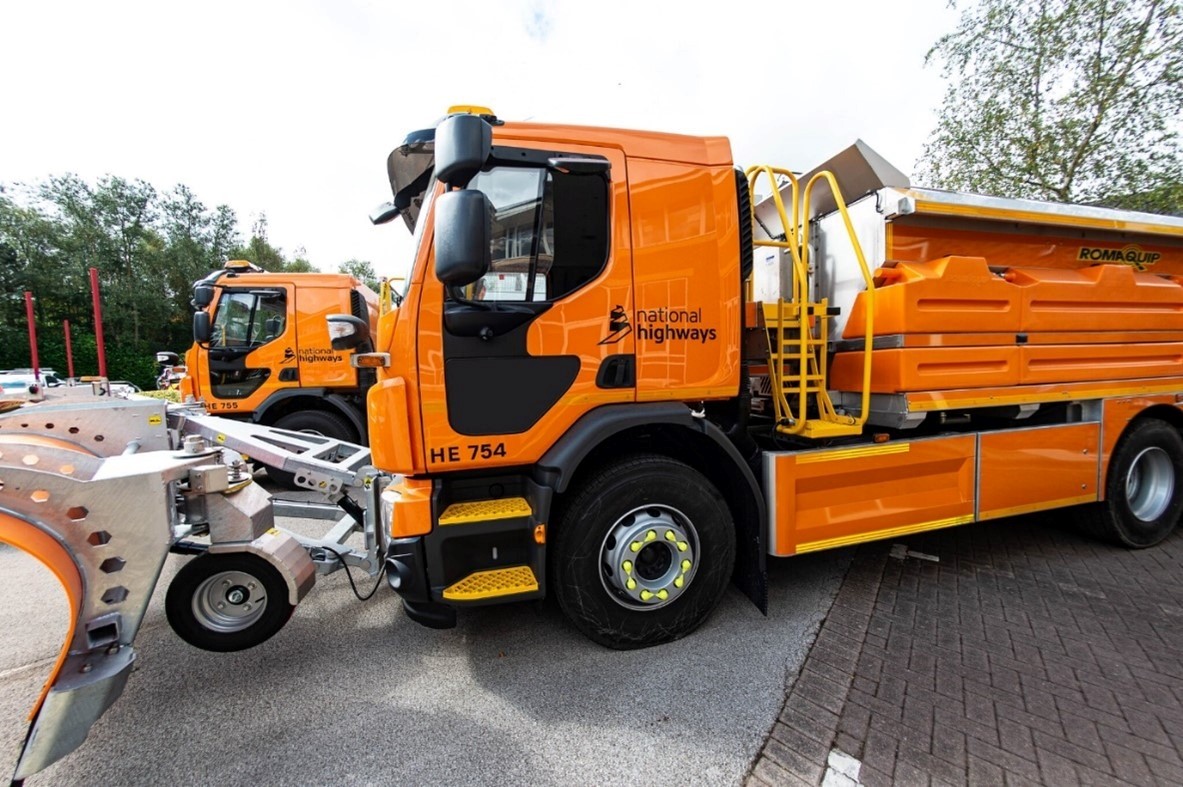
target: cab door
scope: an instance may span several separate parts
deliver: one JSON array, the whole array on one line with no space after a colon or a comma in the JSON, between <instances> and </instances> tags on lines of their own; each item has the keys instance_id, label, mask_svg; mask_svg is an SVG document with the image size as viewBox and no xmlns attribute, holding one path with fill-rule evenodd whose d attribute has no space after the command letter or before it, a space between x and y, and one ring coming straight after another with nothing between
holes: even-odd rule
<instances>
[{"instance_id":1,"label":"cab door","mask_svg":"<svg viewBox=\"0 0 1183 787\"><path fill-rule=\"evenodd\" d=\"M464 288L446 288L432 275L426 278L420 320L420 359L425 453L429 472L533 462L582 415L601 404L635 400L635 350L627 315L632 313L632 270L628 228L627 181L624 155L615 150L576 146L563 150L495 147L492 162L467 185L486 194L491 207L491 266L486 276ZM608 172L581 173L560 170L548 162L565 157L594 157L608 162Z\"/></svg>"},{"instance_id":2,"label":"cab door","mask_svg":"<svg viewBox=\"0 0 1183 787\"><path fill-rule=\"evenodd\" d=\"M207 403L215 411L253 411L276 385L271 376L280 375L283 369L295 366L296 350L294 343L281 341L288 335L294 306L289 287L271 285L258 287L225 287L214 312L212 335L208 349L208 374Z\"/></svg>"}]
</instances>

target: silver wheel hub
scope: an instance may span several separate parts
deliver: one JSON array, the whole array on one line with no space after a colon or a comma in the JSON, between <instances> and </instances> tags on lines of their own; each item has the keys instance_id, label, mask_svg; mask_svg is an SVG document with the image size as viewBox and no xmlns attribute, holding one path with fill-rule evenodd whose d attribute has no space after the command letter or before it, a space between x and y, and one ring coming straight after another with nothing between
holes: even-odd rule
<instances>
[{"instance_id":1,"label":"silver wheel hub","mask_svg":"<svg viewBox=\"0 0 1183 787\"><path fill-rule=\"evenodd\" d=\"M624 515L608 530L600 551L601 579L609 595L618 603L630 609L647 610L656 609L671 603L689 588L697 569L699 547L697 533L691 521L677 509L662 504L638 507Z\"/></svg>"},{"instance_id":2,"label":"silver wheel hub","mask_svg":"<svg viewBox=\"0 0 1183 787\"><path fill-rule=\"evenodd\" d=\"M261 583L253 575L239 571L226 571L211 576L200 584L192 598L192 611L198 622L207 629L223 633L232 633L244 630L258 621L266 609L267 599Z\"/></svg>"},{"instance_id":3,"label":"silver wheel hub","mask_svg":"<svg viewBox=\"0 0 1183 787\"><path fill-rule=\"evenodd\" d=\"M1156 447L1148 447L1139 453L1131 464L1126 478L1125 491L1126 499L1133 514L1140 520L1149 522L1158 518L1165 512L1174 496L1175 474L1171 458L1163 449Z\"/></svg>"}]
</instances>

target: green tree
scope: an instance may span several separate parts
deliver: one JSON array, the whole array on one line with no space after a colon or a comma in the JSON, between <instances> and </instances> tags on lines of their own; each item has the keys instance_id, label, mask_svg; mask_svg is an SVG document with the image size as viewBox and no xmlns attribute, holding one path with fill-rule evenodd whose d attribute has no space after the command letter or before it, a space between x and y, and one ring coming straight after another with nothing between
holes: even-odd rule
<instances>
[{"instance_id":1,"label":"green tree","mask_svg":"<svg viewBox=\"0 0 1183 787\"><path fill-rule=\"evenodd\" d=\"M351 275L365 283L369 288L377 292L380 287L380 281L371 263L369 262L356 259L351 259L340 264L338 267L339 272Z\"/></svg>"},{"instance_id":2,"label":"green tree","mask_svg":"<svg viewBox=\"0 0 1183 787\"><path fill-rule=\"evenodd\" d=\"M233 249L231 256L236 259L245 259L268 271L281 271L285 269L286 261L280 248L272 246L268 240L268 224L266 214L261 212L252 226L251 236L245 246L239 246Z\"/></svg>"},{"instance_id":3,"label":"green tree","mask_svg":"<svg viewBox=\"0 0 1183 787\"><path fill-rule=\"evenodd\" d=\"M928 185L1000 195L1083 203L1095 203L1171 212L1183 208L1183 161L1179 141L1179 119L1183 110L1183 17L1180 0L1036 0L1026 4L1007 0L981 0L964 8L957 29L937 41L927 58L940 61L949 83L938 123L918 165L918 179Z\"/></svg>"},{"instance_id":4,"label":"green tree","mask_svg":"<svg viewBox=\"0 0 1183 787\"><path fill-rule=\"evenodd\" d=\"M317 272L318 268L305 258L303 247L297 248L293 259L288 260L281 248L271 245L268 239L268 221L265 213L260 213L253 225L251 238L245 246L239 246L232 251L233 258L247 260L270 272L302 273L307 272Z\"/></svg>"},{"instance_id":5,"label":"green tree","mask_svg":"<svg viewBox=\"0 0 1183 787\"><path fill-rule=\"evenodd\" d=\"M238 240L236 215L232 209L224 205L211 212L184 184L179 184L161 199L160 228L167 244L160 257L162 267L157 273L165 283L167 294L173 303L167 327L167 337L161 348L180 350L191 341L191 291L193 282L222 266Z\"/></svg>"},{"instance_id":6,"label":"green tree","mask_svg":"<svg viewBox=\"0 0 1183 787\"><path fill-rule=\"evenodd\" d=\"M130 380L144 387L152 385L156 350L184 350L191 342L191 283L222 263L239 242L235 212L226 205L210 210L183 184L162 195L148 182L106 176L92 183L70 174L49 178L38 184L0 187L0 367L21 367L30 365L23 291L33 291L40 350L44 365L66 371L62 320L71 321L76 374L97 374L89 267L99 270L109 377Z\"/></svg>"}]
</instances>

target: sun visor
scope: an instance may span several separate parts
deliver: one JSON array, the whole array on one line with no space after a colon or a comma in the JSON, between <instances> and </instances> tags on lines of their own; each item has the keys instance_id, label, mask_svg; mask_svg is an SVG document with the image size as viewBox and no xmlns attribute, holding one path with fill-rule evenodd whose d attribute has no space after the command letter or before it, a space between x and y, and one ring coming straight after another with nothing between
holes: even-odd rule
<instances>
[{"instance_id":1,"label":"sun visor","mask_svg":"<svg viewBox=\"0 0 1183 787\"><path fill-rule=\"evenodd\" d=\"M426 129L409 134L403 144L391 152L387 161L387 169L395 206L399 209L408 229L413 232L434 165L434 129Z\"/></svg>"}]
</instances>

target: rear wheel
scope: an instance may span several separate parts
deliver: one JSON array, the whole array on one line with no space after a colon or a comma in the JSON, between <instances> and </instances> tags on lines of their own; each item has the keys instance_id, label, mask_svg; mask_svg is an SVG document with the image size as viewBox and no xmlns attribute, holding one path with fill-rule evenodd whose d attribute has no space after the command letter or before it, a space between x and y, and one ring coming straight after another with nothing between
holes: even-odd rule
<instances>
[{"instance_id":1,"label":"rear wheel","mask_svg":"<svg viewBox=\"0 0 1183 787\"><path fill-rule=\"evenodd\" d=\"M190 645L209 651L228 652L250 648L270 638L284 626L295 608L288 600L288 589L281 573L263 558L247 553L226 553L201 555L183 566L169 586L165 603L167 619L175 632Z\"/></svg>"},{"instance_id":2,"label":"rear wheel","mask_svg":"<svg viewBox=\"0 0 1183 787\"><path fill-rule=\"evenodd\" d=\"M1183 512L1183 439L1174 427L1158 419L1145 419L1135 423L1127 434L1120 440L1110 461L1106 489L1106 500L1090 507L1085 516L1085 523L1098 537L1131 548L1145 548L1161 542L1175 529Z\"/></svg>"},{"instance_id":3,"label":"rear wheel","mask_svg":"<svg viewBox=\"0 0 1183 787\"><path fill-rule=\"evenodd\" d=\"M345 417L336 413L314 410L307 410L291 413L280 418L272 425L276 428L307 433L350 442L358 442L358 437L352 426ZM300 489L295 483L295 474L267 466L268 476L287 489Z\"/></svg>"},{"instance_id":4,"label":"rear wheel","mask_svg":"<svg viewBox=\"0 0 1183 787\"><path fill-rule=\"evenodd\" d=\"M568 499L553 542L550 587L567 617L588 637L609 648L626 649L645 647L682 638L700 625L720 601L734 566L735 544L731 515L721 494L704 476L684 463L660 455L640 455L618 462L596 472Z\"/></svg>"}]
</instances>

